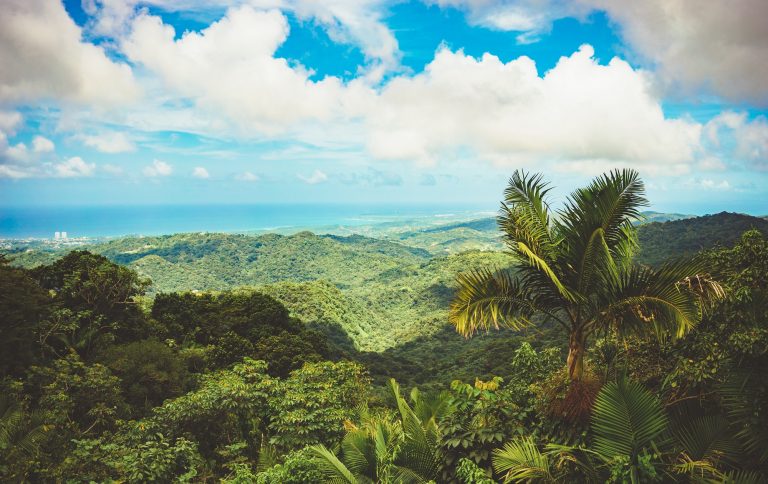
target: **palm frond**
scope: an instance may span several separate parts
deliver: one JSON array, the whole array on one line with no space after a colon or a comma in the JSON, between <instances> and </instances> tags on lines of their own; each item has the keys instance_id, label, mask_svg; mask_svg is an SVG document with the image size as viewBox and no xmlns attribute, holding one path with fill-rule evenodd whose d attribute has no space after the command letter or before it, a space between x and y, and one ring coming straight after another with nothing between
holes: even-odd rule
<instances>
[{"instance_id":1,"label":"palm frond","mask_svg":"<svg viewBox=\"0 0 768 484\"><path fill-rule=\"evenodd\" d=\"M496 472L505 476L504 482L555 482L552 472L551 463L548 455L540 451L531 437L521 437L507 443L500 449L494 450L492 456L493 467Z\"/></svg>"},{"instance_id":2,"label":"palm frond","mask_svg":"<svg viewBox=\"0 0 768 484\"><path fill-rule=\"evenodd\" d=\"M618 456L625 456L632 459L639 455L641 451L660 439L663 432L667 429L668 419L658 398L638 383L623 378L603 386L596 399L591 420L591 427L595 434L594 449L604 460L609 461Z\"/></svg>"},{"instance_id":3,"label":"palm frond","mask_svg":"<svg viewBox=\"0 0 768 484\"><path fill-rule=\"evenodd\" d=\"M322 445L313 445L308 448L310 452L313 456L319 470L327 480L328 483L349 484L358 484L360 482L346 466L345 464L341 462L335 454Z\"/></svg>"},{"instance_id":4,"label":"palm frond","mask_svg":"<svg viewBox=\"0 0 768 484\"><path fill-rule=\"evenodd\" d=\"M686 456L693 461L705 461L715 464L723 459L734 461L741 453L741 448L730 432L729 423L722 416L703 416L683 423L672 426L672 434L680 444Z\"/></svg>"},{"instance_id":5,"label":"palm frond","mask_svg":"<svg viewBox=\"0 0 768 484\"><path fill-rule=\"evenodd\" d=\"M376 475L377 463L377 450L374 442L368 432L361 429L348 432L344 437L341 445L343 460L346 467L355 475Z\"/></svg>"},{"instance_id":6,"label":"palm frond","mask_svg":"<svg viewBox=\"0 0 768 484\"><path fill-rule=\"evenodd\" d=\"M499 329L504 327L520 330L530 325L529 319L537 310L533 295L521 285L510 270L494 271L487 269L478 269L465 273L459 274L457 278L458 290L450 308L449 319L461 335L469 337L479 330Z\"/></svg>"},{"instance_id":7,"label":"palm frond","mask_svg":"<svg viewBox=\"0 0 768 484\"><path fill-rule=\"evenodd\" d=\"M730 471L732 472L725 473L722 480L712 481L713 483L724 484L758 484L765 483L768 476L754 471Z\"/></svg>"},{"instance_id":8,"label":"palm frond","mask_svg":"<svg viewBox=\"0 0 768 484\"><path fill-rule=\"evenodd\" d=\"M625 169L612 171L594 179L589 186L575 191L569 196L564 209L560 211L555 225L567 246L567 251L575 257L571 261L575 267L578 258L577 254L582 254L592 232L600 227L605 235L606 242L614 257L622 259L629 255L636 244L632 223L641 217L640 209L649 204L644 194L644 186L637 171Z\"/></svg>"},{"instance_id":9,"label":"palm frond","mask_svg":"<svg viewBox=\"0 0 768 484\"><path fill-rule=\"evenodd\" d=\"M683 260L668 263L658 269L642 266L634 266L628 271L624 273L616 285L608 288L604 296L605 304L596 323L605 326L615 323L619 333L634 333L640 335L655 334L662 339L669 334L679 338L696 326L702 317L702 297L712 297L721 291L719 284L707 278L697 277L702 271L701 263L693 260ZM697 280L696 285L689 282L692 278Z\"/></svg>"},{"instance_id":10,"label":"palm frond","mask_svg":"<svg viewBox=\"0 0 768 484\"><path fill-rule=\"evenodd\" d=\"M401 396L399 386L394 379L389 379L390 387L396 400L402 423L404 435L404 439L395 460L397 466L408 469L425 480L437 479L441 461L438 444L439 438L437 425L424 424L418 417L405 399Z\"/></svg>"},{"instance_id":11,"label":"palm frond","mask_svg":"<svg viewBox=\"0 0 768 484\"><path fill-rule=\"evenodd\" d=\"M544 259L523 242L517 242L517 248L518 256L526 259L528 265L527 269L531 269L535 268L541 275L545 277L545 281L552 286L563 299L567 301L576 301L577 297L560 279L551 265Z\"/></svg>"},{"instance_id":12,"label":"palm frond","mask_svg":"<svg viewBox=\"0 0 768 484\"><path fill-rule=\"evenodd\" d=\"M745 450L756 456L759 461L764 464L768 463L768 428L765 424L766 397L767 393L765 384L761 381L762 375L743 370L734 372L720 385L718 389L728 417L736 430L736 437L743 443Z\"/></svg>"},{"instance_id":13,"label":"palm frond","mask_svg":"<svg viewBox=\"0 0 768 484\"><path fill-rule=\"evenodd\" d=\"M542 259L550 260L556 244L551 233L549 207L547 200L547 195L550 189L541 174L531 175L523 171L515 171L509 181L504 193L505 201L502 205L498 221L500 228L505 232L508 244L514 253L517 249L516 244L520 241L527 246Z\"/></svg>"}]
</instances>

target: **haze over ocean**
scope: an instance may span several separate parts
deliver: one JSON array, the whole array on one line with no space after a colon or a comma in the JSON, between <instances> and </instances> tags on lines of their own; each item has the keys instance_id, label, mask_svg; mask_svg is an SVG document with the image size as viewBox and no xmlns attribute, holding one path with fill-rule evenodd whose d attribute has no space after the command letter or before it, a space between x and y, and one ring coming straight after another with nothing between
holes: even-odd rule
<instances>
[{"instance_id":1,"label":"haze over ocean","mask_svg":"<svg viewBox=\"0 0 768 484\"><path fill-rule=\"evenodd\" d=\"M220 232L265 231L294 228L309 229L332 226L357 226L413 220L441 222L458 217L479 217L491 215L496 207L489 206L466 206L394 204L314 204L167 205L4 207L0 209L0 238L52 238L55 231L66 231L69 237L111 237L129 235L155 235L185 232Z\"/></svg>"}]
</instances>

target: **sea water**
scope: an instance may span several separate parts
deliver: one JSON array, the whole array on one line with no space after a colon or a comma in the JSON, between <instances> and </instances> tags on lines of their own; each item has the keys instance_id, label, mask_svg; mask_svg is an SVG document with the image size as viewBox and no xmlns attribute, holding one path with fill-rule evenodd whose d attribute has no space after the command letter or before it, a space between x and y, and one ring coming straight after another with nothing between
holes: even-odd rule
<instances>
[{"instance_id":1,"label":"sea water","mask_svg":"<svg viewBox=\"0 0 768 484\"><path fill-rule=\"evenodd\" d=\"M335 226L356 227L419 220L425 223L442 222L492 214L494 208L485 206L413 205L383 204L377 205L333 204L261 204L257 205L180 205L88 206L0 207L0 238L52 238L55 232L67 232L68 237L111 237L129 235L155 235L185 232L217 232L284 231L293 227L304 229Z\"/></svg>"}]
</instances>

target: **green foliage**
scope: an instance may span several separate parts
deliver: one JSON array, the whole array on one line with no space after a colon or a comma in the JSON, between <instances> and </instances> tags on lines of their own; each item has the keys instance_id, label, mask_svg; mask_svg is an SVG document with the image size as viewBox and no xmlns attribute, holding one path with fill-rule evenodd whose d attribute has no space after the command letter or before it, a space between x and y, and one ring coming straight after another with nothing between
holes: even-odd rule
<instances>
[{"instance_id":1,"label":"green foliage","mask_svg":"<svg viewBox=\"0 0 768 484\"><path fill-rule=\"evenodd\" d=\"M369 381L364 369L360 365L350 362L342 361L337 363L325 362L307 364L291 373L290 377L279 382L269 402L273 417L269 427L272 433L271 442L280 448L288 450L299 449L312 444L331 444L339 440L344 434L344 422L353 417L356 407L366 401Z\"/></svg>"},{"instance_id":2,"label":"green foliage","mask_svg":"<svg viewBox=\"0 0 768 484\"><path fill-rule=\"evenodd\" d=\"M456 467L456 476L463 484L495 484L494 480L490 478L487 472L480 468L472 460L465 458L461 458Z\"/></svg>"},{"instance_id":3,"label":"green foliage","mask_svg":"<svg viewBox=\"0 0 768 484\"><path fill-rule=\"evenodd\" d=\"M662 435L668 428L668 418L658 398L638 383L625 379L606 384L600 392L595 403L592 418L592 428L594 432L594 450L603 460L622 469L626 468L632 482L640 482L641 477L648 481L655 476L652 463L650 450L660 443Z\"/></svg>"},{"instance_id":4,"label":"green foliage","mask_svg":"<svg viewBox=\"0 0 768 484\"><path fill-rule=\"evenodd\" d=\"M290 319L284 306L272 298L261 293L241 291L237 292L228 291L220 293L161 293L156 296L152 308L152 317L168 330L167 337L183 343L188 337L198 344L209 344L231 332L250 340L256 340L282 330L297 331L301 328L299 323Z\"/></svg>"},{"instance_id":5,"label":"green foliage","mask_svg":"<svg viewBox=\"0 0 768 484\"><path fill-rule=\"evenodd\" d=\"M153 407L160 405L165 399L181 395L186 387L189 376L184 363L177 353L165 344L150 339L137 341L106 348L98 360L110 369L112 373L120 379L120 383L126 403L130 405L135 415L143 415Z\"/></svg>"},{"instance_id":6,"label":"green foliage","mask_svg":"<svg viewBox=\"0 0 768 484\"><path fill-rule=\"evenodd\" d=\"M23 270L10 267L7 260L0 254L0 373L6 375L13 374L18 375L35 360L36 352L35 330L48 314L50 304L48 294Z\"/></svg>"},{"instance_id":7,"label":"green foliage","mask_svg":"<svg viewBox=\"0 0 768 484\"><path fill-rule=\"evenodd\" d=\"M104 256L93 254L87 251L73 251L49 266L38 267L31 272L43 288L53 291L57 302L74 311L89 311L96 317L102 317L111 323L115 323L114 331L120 341L140 337L145 334L146 329L140 324L142 320L137 305L136 298L144 293L151 282L140 278L136 272L112 262Z\"/></svg>"},{"instance_id":8,"label":"green foliage","mask_svg":"<svg viewBox=\"0 0 768 484\"><path fill-rule=\"evenodd\" d=\"M517 395L510 391L500 388L501 378L496 378L488 382L477 381L474 386L457 381L451 384L450 402L454 411L441 420L441 445L443 452L442 479L445 482L455 482L454 470L460 459L467 458L483 469L490 469L491 452L503 442L518 433L523 431L522 420L527 418L526 411L515 404Z\"/></svg>"},{"instance_id":9,"label":"green foliage","mask_svg":"<svg viewBox=\"0 0 768 484\"><path fill-rule=\"evenodd\" d=\"M504 482L557 482L553 472L553 466L548 455L539 451L533 439L529 437L520 437L508 443L502 448L493 452L493 466L497 473L504 475Z\"/></svg>"},{"instance_id":10,"label":"green foliage","mask_svg":"<svg viewBox=\"0 0 768 484\"><path fill-rule=\"evenodd\" d=\"M199 443L201 453L208 459L213 458L217 450L237 442L246 442L254 449L258 449L262 433L266 428L266 422L269 414L268 401L279 383L266 374L266 366L264 362L246 359L241 363L236 365L230 369L204 375L197 390L167 401L153 410L152 415L143 421L136 422L132 425L140 433L161 433L171 438L183 436L193 436L195 441Z\"/></svg>"},{"instance_id":11,"label":"green foliage","mask_svg":"<svg viewBox=\"0 0 768 484\"><path fill-rule=\"evenodd\" d=\"M322 445L311 446L310 450L315 457L315 461L326 482L345 482L349 483L372 482L388 482L421 483L433 482L438 476L442 454L438 444L440 437L438 420L454 411L446 394L426 396L415 389L411 394L411 405L401 396L399 387L394 380L390 380L390 386L399 414L399 419L393 419L387 415L371 415L366 407L361 408L357 424L349 424L347 432L342 441L339 457Z\"/></svg>"},{"instance_id":12,"label":"green foliage","mask_svg":"<svg viewBox=\"0 0 768 484\"><path fill-rule=\"evenodd\" d=\"M82 361L76 353L72 353L63 358L55 361L48 367L32 367L25 383L37 406L44 411L49 422L59 429L73 432L77 435L93 432L98 433L116 428L117 420L127 416L128 408L123 400L119 379L111 373L107 367L101 364L88 364Z\"/></svg>"},{"instance_id":13,"label":"green foliage","mask_svg":"<svg viewBox=\"0 0 768 484\"><path fill-rule=\"evenodd\" d=\"M252 482L259 484L300 484L321 482L323 477L309 449L302 449L297 451L293 451L287 454L283 462L257 474Z\"/></svg>"},{"instance_id":14,"label":"green foliage","mask_svg":"<svg viewBox=\"0 0 768 484\"><path fill-rule=\"evenodd\" d=\"M431 252L364 237L329 237L304 233L289 237L198 234L115 240L92 247L108 258L78 250L48 266L25 272L0 261L1 392L10 396L0 404L0 480L42 482L88 481L319 482L337 477L348 482L491 482L495 480L553 479L562 482L630 482L635 481L764 482L768 389L762 376L768 368L768 243L758 230L746 233L733 248L716 248L698 257L697 274L713 273L726 289L726 297L713 305L700 304L714 286L708 277L680 277L693 266L669 265L651 269L623 264L636 249L629 221L635 199L621 197L612 185L623 174L604 177L572 196L570 205L551 217L539 179L524 178L508 194L501 222L519 265L502 274L491 269L512 266L513 256L496 252L455 252L457 248L497 243L489 220L418 231L393 232L390 237L419 245ZM536 303L564 300L583 316L603 313L581 336L597 339L580 383L594 393L607 381L595 406L581 393L574 397L592 418L591 425L551 417L552 387L568 402L577 387L561 364L562 350L574 341L556 329L566 313L553 312L514 321L537 329L529 333L493 332L467 341L446 325L456 273L474 269L480 289L531 295ZM159 290L212 288L225 291L143 294L143 277L109 261L120 261L153 276ZM482 309L491 324L510 325L502 305ZM407 389L419 385L405 398L397 385L385 386L394 374ZM665 297L663 306L642 299L651 293ZM682 336L650 341L646 333ZM37 257L36 253L17 252L18 262Z\"/></svg>"},{"instance_id":15,"label":"green foliage","mask_svg":"<svg viewBox=\"0 0 768 484\"><path fill-rule=\"evenodd\" d=\"M43 415L39 412L29 412L26 407L25 402L18 401L14 396L8 394L0 396L0 479L7 480L22 480L27 477L32 459L39 452L40 444L45 438L45 434L53 430L53 426L44 423Z\"/></svg>"},{"instance_id":16,"label":"green foliage","mask_svg":"<svg viewBox=\"0 0 768 484\"><path fill-rule=\"evenodd\" d=\"M704 249L709 249L719 246L731 246L736 243L744 232L753 228L768 237L768 221L762 218L736 213L723 212L716 214L697 217L663 223L655 222L642 226L638 232L639 236L640 250L638 257L640 262L652 265L659 265L668 260L682 257L691 256Z\"/></svg>"},{"instance_id":17,"label":"green foliage","mask_svg":"<svg viewBox=\"0 0 768 484\"><path fill-rule=\"evenodd\" d=\"M134 445L118 441L106 441L100 438L79 440L75 441L75 448L62 465L60 471L61 477L68 479L76 475L80 480L101 481L120 481L132 483L149 482L194 482L205 465L194 443L181 437L171 441L159 433L147 437L144 441Z\"/></svg>"}]
</instances>

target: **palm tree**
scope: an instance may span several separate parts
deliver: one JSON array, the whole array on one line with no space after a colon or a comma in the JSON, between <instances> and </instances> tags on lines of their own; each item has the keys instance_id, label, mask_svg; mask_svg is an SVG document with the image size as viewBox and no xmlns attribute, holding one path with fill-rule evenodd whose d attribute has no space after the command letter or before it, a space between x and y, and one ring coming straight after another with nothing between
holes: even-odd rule
<instances>
[{"instance_id":1,"label":"palm tree","mask_svg":"<svg viewBox=\"0 0 768 484\"><path fill-rule=\"evenodd\" d=\"M19 469L14 469L8 465L14 463L26 466L38 452L45 433L52 429L51 425L44 424L42 414L38 412L28 412L22 403L13 396L9 395L0 395L0 476L13 481L24 480L22 475L14 475L14 472L23 472Z\"/></svg>"},{"instance_id":2,"label":"palm tree","mask_svg":"<svg viewBox=\"0 0 768 484\"><path fill-rule=\"evenodd\" d=\"M632 257L638 246L633 223L641 218L640 208L647 205L643 184L634 170L616 170L592 180L589 186L577 190L568 197L562 209L553 213L548 202L549 186L540 176L516 171L510 179L498 221L516 265L513 269L495 271L479 269L458 276L459 289L450 309L450 319L460 334L469 337L478 331L504 327L520 330L531 325L533 316L559 324L569 335L568 369L571 380L581 380L584 369L584 357L588 340L593 334L615 331L622 335L633 334L681 337L701 320L703 301L722 296L722 288L704 274L704 266L695 260L673 262L656 269L632 263Z\"/></svg>"},{"instance_id":3,"label":"palm tree","mask_svg":"<svg viewBox=\"0 0 768 484\"><path fill-rule=\"evenodd\" d=\"M399 418L395 419L369 414L366 408L360 408L360 425L347 423L348 432L342 440L340 457L321 444L310 447L316 463L328 482L355 484L379 482L416 483L433 482L438 477L442 456L439 446L440 435L438 421L453 410L446 392L436 395L423 395L415 388L411 393L412 406L401 396L399 386L392 378L390 387L398 407Z\"/></svg>"},{"instance_id":4,"label":"palm tree","mask_svg":"<svg viewBox=\"0 0 768 484\"><path fill-rule=\"evenodd\" d=\"M615 472L622 474L632 483L646 482L656 475L657 480L674 481L676 475L688 475L694 482L740 482L723 470L727 469L745 478L745 482L760 482L761 475L744 471L736 472L728 463L735 463L742 450L730 433L727 422L719 416L706 416L678 421L671 421L660 399L637 382L623 378L603 386L596 399L591 420L592 444L588 447L576 447L549 443L541 451L531 436L518 437L495 451L492 460L497 473L504 476L505 482L565 482L569 481L602 482L616 478ZM571 473L576 466L581 476L577 479Z\"/></svg>"}]
</instances>

